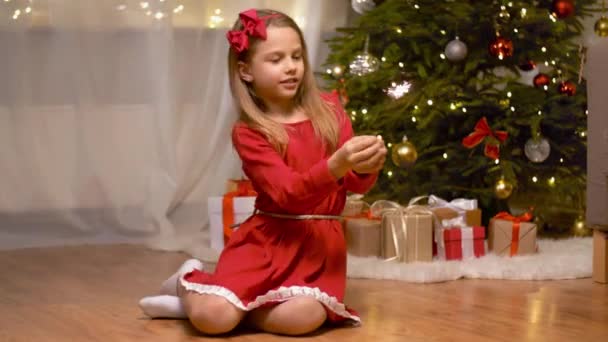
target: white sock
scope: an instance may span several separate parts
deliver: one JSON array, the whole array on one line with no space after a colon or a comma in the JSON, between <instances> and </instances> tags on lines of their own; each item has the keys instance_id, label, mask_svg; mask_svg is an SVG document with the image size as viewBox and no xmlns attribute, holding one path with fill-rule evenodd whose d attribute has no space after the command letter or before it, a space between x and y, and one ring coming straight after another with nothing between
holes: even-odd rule
<instances>
[{"instance_id":1,"label":"white sock","mask_svg":"<svg viewBox=\"0 0 608 342\"><path fill-rule=\"evenodd\" d=\"M180 298L175 296L165 295L158 296L143 297L139 302L139 306L146 315L152 318L175 318L177 319L188 318L185 312Z\"/></svg>"},{"instance_id":2,"label":"white sock","mask_svg":"<svg viewBox=\"0 0 608 342\"><path fill-rule=\"evenodd\" d=\"M195 269L199 270L203 270L203 266L202 262L196 259L190 259L185 261L175 273L162 283L160 290L160 295L166 295L177 296L177 284L179 279L185 274Z\"/></svg>"}]
</instances>

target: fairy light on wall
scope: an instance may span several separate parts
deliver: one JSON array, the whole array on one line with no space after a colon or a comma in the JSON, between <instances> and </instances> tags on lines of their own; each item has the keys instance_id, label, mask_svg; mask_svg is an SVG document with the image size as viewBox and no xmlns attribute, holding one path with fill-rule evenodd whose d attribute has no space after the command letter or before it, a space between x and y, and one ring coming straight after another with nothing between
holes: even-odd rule
<instances>
[{"instance_id":1,"label":"fairy light on wall","mask_svg":"<svg viewBox=\"0 0 608 342\"><path fill-rule=\"evenodd\" d=\"M171 13L178 14L184 11L184 5L177 3L174 7L166 0L158 0L154 1L140 1L134 6L133 10L138 11L142 11L146 15L152 17L157 20L161 20L169 17ZM129 10L129 6L125 3L121 3L115 7L117 11L125 12Z\"/></svg>"},{"instance_id":2,"label":"fairy light on wall","mask_svg":"<svg viewBox=\"0 0 608 342\"><path fill-rule=\"evenodd\" d=\"M219 26L224 20L224 19L221 15L221 10L219 9L215 9L214 13L210 18L209 23L209 27L211 28L215 28Z\"/></svg>"},{"instance_id":3,"label":"fairy light on wall","mask_svg":"<svg viewBox=\"0 0 608 342\"><path fill-rule=\"evenodd\" d=\"M8 10L13 20L17 20L21 18L25 15L31 14L33 9L32 4L32 0L24 0L20 1L8 0L4 0L3 3L7 6L13 7Z\"/></svg>"}]
</instances>

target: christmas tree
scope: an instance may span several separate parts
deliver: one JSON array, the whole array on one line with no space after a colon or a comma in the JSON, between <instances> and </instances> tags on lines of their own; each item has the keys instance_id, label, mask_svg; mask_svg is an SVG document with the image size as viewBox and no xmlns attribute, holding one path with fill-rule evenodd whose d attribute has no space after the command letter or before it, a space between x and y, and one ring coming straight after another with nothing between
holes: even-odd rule
<instances>
[{"instance_id":1,"label":"christmas tree","mask_svg":"<svg viewBox=\"0 0 608 342\"><path fill-rule=\"evenodd\" d=\"M337 37L329 41L331 51L323 73L331 88L339 94L358 134L381 134L387 142L391 156L368 199L389 199L405 204L415 196L433 194L448 200L461 197L476 198L484 213L484 222L498 212L532 209L541 232L563 232L584 223L586 167L586 87L582 72L586 49L577 42L583 28L581 19L599 10L594 0L517 1L429 0L390 0L386 1L352 0L353 8L362 15L356 18L354 26L339 29Z\"/></svg>"}]
</instances>

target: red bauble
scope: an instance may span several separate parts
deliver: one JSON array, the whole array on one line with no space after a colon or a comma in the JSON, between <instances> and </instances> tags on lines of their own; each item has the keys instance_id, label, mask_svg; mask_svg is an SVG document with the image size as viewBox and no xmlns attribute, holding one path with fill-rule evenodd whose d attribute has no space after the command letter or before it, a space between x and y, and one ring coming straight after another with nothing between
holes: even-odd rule
<instances>
[{"instance_id":1,"label":"red bauble","mask_svg":"<svg viewBox=\"0 0 608 342\"><path fill-rule=\"evenodd\" d=\"M523 71L530 71L537 67L533 60L528 60L523 63L519 65L519 69L520 69Z\"/></svg>"},{"instance_id":2,"label":"red bauble","mask_svg":"<svg viewBox=\"0 0 608 342\"><path fill-rule=\"evenodd\" d=\"M573 82L567 81L563 82L561 82L558 87L558 92L561 94L571 96L575 95L576 91L576 86Z\"/></svg>"},{"instance_id":3,"label":"red bauble","mask_svg":"<svg viewBox=\"0 0 608 342\"><path fill-rule=\"evenodd\" d=\"M574 4L573 0L554 0L552 4L552 13L557 17L561 19L565 18L573 14L575 7L574 9Z\"/></svg>"},{"instance_id":4,"label":"red bauble","mask_svg":"<svg viewBox=\"0 0 608 342\"><path fill-rule=\"evenodd\" d=\"M509 57L513 55L514 50L512 41L507 38L498 36L489 46L489 53L493 56L502 59L505 57Z\"/></svg>"},{"instance_id":5,"label":"red bauble","mask_svg":"<svg viewBox=\"0 0 608 342\"><path fill-rule=\"evenodd\" d=\"M550 83L550 79L548 75L540 73L536 76L535 76L533 80L534 86L538 88L544 86L548 85Z\"/></svg>"}]
</instances>

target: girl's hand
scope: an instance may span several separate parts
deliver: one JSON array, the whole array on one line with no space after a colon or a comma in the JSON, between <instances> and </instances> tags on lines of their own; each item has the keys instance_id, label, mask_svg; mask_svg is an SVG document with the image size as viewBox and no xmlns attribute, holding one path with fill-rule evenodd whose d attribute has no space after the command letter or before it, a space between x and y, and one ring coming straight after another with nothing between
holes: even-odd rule
<instances>
[{"instance_id":1,"label":"girl's hand","mask_svg":"<svg viewBox=\"0 0 608 342\"><path fill-rule=\"evenodd\" d=\"M381 137L377 137L376 143L371 146L367 148L376 152L370 157L366 160L361 161L355 164L352 169L356 172L360 174L366 174L375 173L379 171L383 168L386 158L387 150Z\"/></svg>"},{"instance_id":2,"label":"girl's hand","mask_svg":"<svg viewBox=\"0 0 608 342\"><path fill-rule=\"evenodd\" d=\"M341 178L351 169L357 165L370 159L384 146L383 142L379 143L377 137L373 136L355 136L342 145L328 160L328 166L332 174L337 178Z\"/></svg>"}]
</instances>

